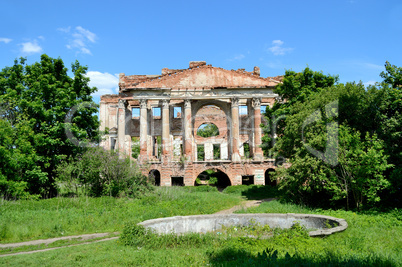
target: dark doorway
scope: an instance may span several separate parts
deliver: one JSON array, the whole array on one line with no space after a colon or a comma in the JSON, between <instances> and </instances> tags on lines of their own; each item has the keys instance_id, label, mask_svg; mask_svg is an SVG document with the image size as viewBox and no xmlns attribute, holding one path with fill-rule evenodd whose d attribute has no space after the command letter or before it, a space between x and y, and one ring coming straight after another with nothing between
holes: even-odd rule
<instances>
[{"instance_id":1,"label":"dark doorway","mask_svg":"<svg viewBox=\"0 0 402 267\"><path fill-rule=\"evenodd\" d=\"M249 185L254 184L254 175L246 175L242 176L242 185Z\"/></svg>"},{"instance_id":2,"label":"dark doorway","mask_svg":"<svg viewBox=\"0 0 402 267\"><path fill-rule=\"evenodd\" d=\"M160 172L157 170L151 170L149 173L149 180L155 184L153 185L160 186Z\"/></svg>"},{"instance_id":3,"label":"dark doorway","mask_svg":"<svg viewBox=\"0 0 402 267\"><path fill-rule=\"evenodd\" d=\"M272 178L275 172L275 169L269 168L271 169L267 169L265 173L265 185L275 186L277 185L277 181L276 180L272 180Z\"/></svg>"},{"instance_id":4,"label":"dark doorway","mask_svg":"<svg viewBox=\"0 0 402 267\"><path fill-rule=\"evenodd\" d=\"M215 169L208 169L199 174L194 184L195 186L204 185L217 186L218 190L222 190L228 186L232 185L231 184L229 177L223 172L219 170Z\"/></svg>"},{"instance_id":5,"label":"dark doorway","mask_svg":"<svg viewBox=\"0 0 402 267\"><path fill-rule=\"evenodd\" d=\"M172 176L171 178L171 182L172 186L184 186L184 178L181 176Z\"/></svg>"}]
</instances>

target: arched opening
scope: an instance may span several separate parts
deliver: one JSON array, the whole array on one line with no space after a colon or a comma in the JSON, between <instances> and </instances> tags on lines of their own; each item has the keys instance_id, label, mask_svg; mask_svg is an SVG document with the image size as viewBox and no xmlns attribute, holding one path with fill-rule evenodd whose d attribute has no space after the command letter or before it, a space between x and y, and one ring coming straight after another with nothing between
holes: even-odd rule
<instances>
[{"instance_id":1,"label":"arched opening","mask_svg":"<svg viewBox=\"0 0 402 267\"><path fill-rule=\"evenodd\" d=\"M153 185L160 186L160 172L157 170L154 169L149 172L149 180L152 184L153 183L155 184Z\"/></svg>"},{"instance_id":2,"label":"arched opening","mask_svg":"<svg viewBox=\"0 0 402 267\"><path fill-rule=\"evenodd\" d=\"M277 181L275 180L271 180L271 179L273 176L275 172L275 169L270 168L265 171L265 185L275 186L277 185Z\"/></svg>"},{"instance_id":3,"label":"arched opening","mask_svg":"<svg viewBox=\"0 0 402 267\"><path fill-rule=\"evenodd\" d=\"M195 181L194 185L196 186L205 185L214 186L218 188L218 190L222 190L228 186L232 185L231 184L229 177L223 172L217 169L209 169L200 173Z\"/></svg>"},{"instance_id":4,"label":"arched opening","mask_svg":"<svg viewBox=\"0 0 402 267\"><path fill-rule=\"evenodd\" d=\"M226 107L224 106L217 105L216 101L211 102L209 101L202 101L195 106L196 113L193 119L194 134L196 146L196 155L197 161L227 160L229 157L229 150L230 144L228 138L229 134L227 117L225 111Z\"/></svg>"},{"instance_id":5,"label":"arched opening","mask_svg":"<svg viewBox=\"0 0 402 267\"><path fill-rule=\"evenodd\" d=\"M197 130L197 135L201 137L207 138L220 135L219 134L219 130L217 126L215 124L211 123L203 123Z\"/></svg>"}]
</instances>

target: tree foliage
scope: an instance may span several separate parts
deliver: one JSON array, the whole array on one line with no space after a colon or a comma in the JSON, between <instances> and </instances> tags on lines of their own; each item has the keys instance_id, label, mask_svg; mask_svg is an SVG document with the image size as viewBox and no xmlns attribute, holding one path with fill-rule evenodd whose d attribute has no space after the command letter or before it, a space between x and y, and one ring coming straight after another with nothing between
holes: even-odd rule
<instances>
[{"instance_id":1,"label":"tree foliage","mask_svg":"<svg viewBox=\"0 0 402 267\"><path fill-rule=\"evenodd\" d=\"M197 131L197 135L206 138L216 136L220 135L219 134L219 130L217 126L215 124L211 123L209 124L203 124Z\"/></svg>"},{"instance_id":2,"label":"tree foliage","mask_svg":"<svg viewBox=\"0 0 402 267\"><path fill-rule=\"evenodd\" d=\"M303 90L300 81L309 81L309 79L302 79L310 70L297 74L287 71L283 82L276 90L285 101L277 103L266 115L286 114L281 122L277 124L278 135L274 148L269 147L271 125L265 125L265 149L270 149L278 155L285 155L291 167L278 169L278 175L282 180L279 186L290 201L306 204L324 206L341 206L360 209L375 206L379 203L395 206L401 206L400 195L402 173L401 169L402 155L400 144L402 139L401 94L402 69L385 62L386 71L381 73L384 82L365 88L362 83L335 84L336 79L327 78L326 83L310 83Z\"/></svg>"},{"instance_id":3,"label":"tree foliage","mask_svg":"<svg viewBox=\"0 0 402 267\"><path fill-rule=\"evenodd\" d=\"M17 182L25 187L24 191L30 194L39 194L43 196L52 196L56 194L54 183L55 170L60 161L65 158L82 152L82 147L74 145L66 135L65 128L69 129L78 140L96 140L98 136L98 117L94 115L97 111L97 106L92 100L91 94L98 89L88 86L89 79L86 75L87 67L82 66L77 62L71 65L72 77L68 76L68 70L61 59L54 59L43 54L40 61L28 66L25 59L16 60L13 66L4 68L0 72L0 120L7 130L2 131L0 144L8 156L2 158L4 166L10 167L0 169L0 175L3 186L0 192L4 198L11 193L11 184ZM73 107L75 111L74 115L69 112Z\"/></svg>"},{"instance_id":4,"label":"tree foliage","mask_svg":"<svg viewBox=\"0 0 402 267\"><path fill-rule=\"evenodd\" d=\"M286 70L282 83L276 86L275 91L279 96L280 101L277 101L271 109L267 107L265 115L267 123L263 128L265 134L262 138L263 143L262 148L265 155L271 154L270 151L273 147L272 142L273 141L272 136L277 135L282 136L285 128L285 117L294 113L296 111L292 108L296 104L305 102L311 94L319 92L325 88L332 86L338 81L338 76L325 75L321 72L312 71L311 69L307 67L302 72L298 73L291 70ZM286 153L286 151L282 151L282 153ZM287 155L282 155L286 157Z\"/></svg>"}]
</instances>

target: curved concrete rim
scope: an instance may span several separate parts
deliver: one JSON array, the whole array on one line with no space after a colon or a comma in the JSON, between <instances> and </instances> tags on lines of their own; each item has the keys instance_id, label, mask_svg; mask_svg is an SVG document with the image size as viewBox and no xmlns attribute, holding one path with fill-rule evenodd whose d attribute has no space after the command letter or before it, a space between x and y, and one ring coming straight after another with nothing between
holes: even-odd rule
<instances>
[{"instance_id":1,"label":"curved concrete rim","mask_svg":"<svg viewBox=\"0 0 402 267\"><path fill-rule=\"evenodd\" d=\"M310 236L326 236L338 232L344 231L348 226L346 220L329 216L310 214L301 214L289 213L285 214L277 213L254 213L252 214L219 214L203 215L181 216L169 217L147 220L138 224L148 228L153 229L156 233L163 234L173 233L180 234L192 232L195 233L204 233L221 229L224 226L249 225L253 222L263 225L267 224L272 228L290 228L293 224L297 222L309 229L315 229L308 232ZM330 228L326 228L327 224L335 225L335 227Z\"/></svg>"}]
</instances>

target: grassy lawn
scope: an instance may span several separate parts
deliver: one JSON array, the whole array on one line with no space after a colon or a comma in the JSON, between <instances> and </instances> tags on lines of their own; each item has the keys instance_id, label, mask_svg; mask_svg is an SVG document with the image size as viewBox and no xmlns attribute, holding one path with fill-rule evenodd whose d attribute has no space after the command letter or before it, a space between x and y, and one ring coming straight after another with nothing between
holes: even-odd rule
<instances>
[{"instance_id":1,"label":"grassy lawn","mask_svg":"<svg viewBox=\"0 0 402 267\"><path fill-rule=\"evenodd\" d=\"M131 221L138 222L155 218L182 215L208 214L229 208L240 203L241 199L234 195L224 194L217 192L202 192L176 187L169 188L161 187L154 192L140 199L116 198L109 197L93 198L56 198L37 201L0 201L0 243L7 243L81 234L93 233L122 231L124 223Z\"/></svg>"},{"instance_id":2,"label":"grassy lawn","mask_svg":"<svg viewBox=\"0 0 402 267\"><path fill-rule=\"evenodd\" d=\"M346 219L349 225L346 231L322 238L310 238L300 230L276 231L271 239L259 239L244 237L223 235L219 233L212 233L205 235L187 235L180 237L169 236L157 237L150 235L145 235L134 238L134 245L126 246L121 243L125 240L114 240L26 255L19 255L0 258L0 265L16 266L21 265L65 266L109 265L114 266L128 265L139 266L301 266L402 266L402 214L397 210L386 213L357 213L339 210L338 211L313 209L272 201L242 212L293 213L308 213L323 214ZM91 211L94 218L102 217L94 214L105 208L104 214L108 217L117 216L114 223L105 223L102 229L109 231L121 230L123 222L138 221L158 217L160 212L164 216L192 214L206 214L238 204L240 200L239 195L250 194L250 188L232 188L230 192L223 193L211 192L193 192L189 189L175 188L162 188L155 194L159 197L150 196L139 200L115 199L79 199L75 200L59 199L43 201L46 205L39 201L36 205L41 205L42 213L47 214L47 211L57 211L54 203L66 201L71 204L63 204L73 210L73 201L77 201L76 211ZM20 202L21 207L16 210L20 217L26 217L23 206L28 204ZM3 215L6 209L2 206L0 221L4 223ZM27 215L35 208L25 207ZM96 207L102 203L113 207ZM87 208L78 204L90 203ZM25 224L20 220L17 229ZM78 232L80 227L71 228ZM43 220L52 216L48 214ZM16 203L2 205L17 205ZM251 186L252 190L259 189ZM95 225L101 226L102 222Z\"/></svg>"}]
</instances>

